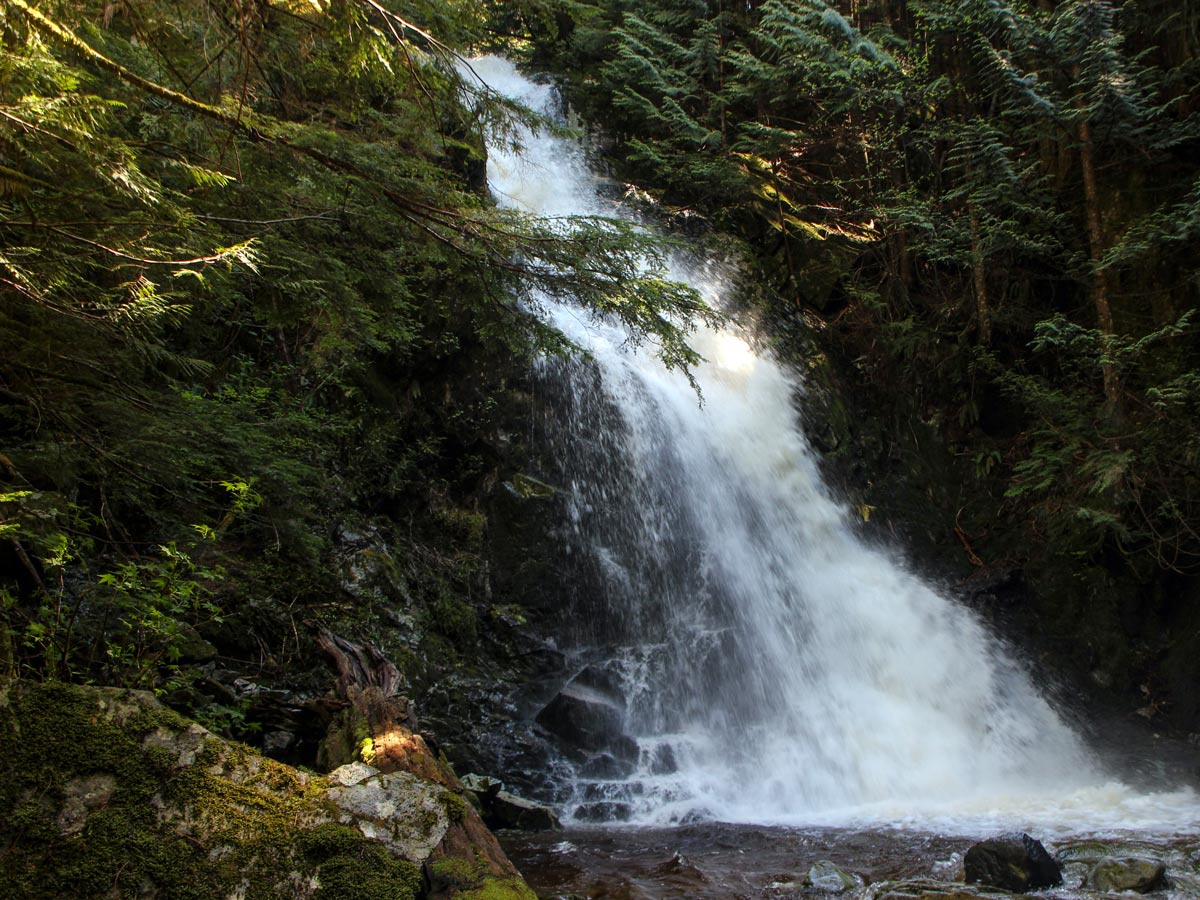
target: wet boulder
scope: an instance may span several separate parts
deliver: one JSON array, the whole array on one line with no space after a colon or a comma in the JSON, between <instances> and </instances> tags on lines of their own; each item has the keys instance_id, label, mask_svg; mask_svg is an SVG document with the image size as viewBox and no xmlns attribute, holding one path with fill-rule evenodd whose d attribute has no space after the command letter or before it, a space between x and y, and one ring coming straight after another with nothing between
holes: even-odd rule
<instances>
[{"instance_id":1,"label":"wet boulder","mask_svg":"<svg viewBox=\"0 0 1200 900\"><path fill-rule=\"evenodd\" d=\"M537 831L558 830L562 827L557 815L551 807L520 797L505 791L500 791L492 798L486 824L495 828L507 828L528 831Z\"/></svg>"},{"instance_id":2,"label":"wet boulder","mask_svg":"<svg viewBox=\"0 0 1200 900\"><path fill-rule=\"evenodd\" d=\"M500 793L504 785L499 779L474 773L470 773L460 778L460 782L465 789L474 793L481 804L489 803Z\"/></svg>"},{"instance_id":3,"label":"wet boulder","mask_svg":"<svg viewBox=\"0 0 1200 900\"><path fill-rule=\"evenodd\" d=\"M497 779L472 773L460 778L462 785L475 795L484 823L490 828L505 828L530 831L558 830L562 826L556 813L551 807L523 798L504 790L504 784Z\"/></svg>"},{"instance_id":4,"label":"wet boulder","mask_svg":"<svg viewBox=\"0 0 1200 900\"><path fill-rule=\"evenodd\" d=\"M1062 884L1062 874L1060 866L1050 855L1042 844L1027 834L1020 833L987 840L972 846L965 855L964 866L966 881L1014 892L1023 892Z\"/></svg>"},{"instance_id":5,"label":"wet boulder","mask_svg":"<svg viewBox=\"0 0 1200 900\"><path fill-rule=\"evenodd\" d=\"M1086 885L1098 891L1109 892L1134 891L1141 893L1149 892L1166 886L1165 865L1162 861L1143 857L1111 857L1100 860L1091 870L1087 877Z\"/></svg>"},{"instance_id":6,"label":"wet boulder","mask_svg":"<svg viewBox=\"0 0 1200 900\"><path fill-rule=\"evenodd\" d=\"M619 675L611 667L600 665L589 665L573 677L569 683L573 686L591 689L607 697L616 705L623 709L625 704Z\"/></svg>"},{"instance_id":7,"label":"wet boulder","mask_svg":"<svg viewBox=\"0 0 1200 900\"><path fill-rule=\"evenodd\" d=\"M537 724L565 744L589 754L608 753L619 760L636 761L638 754L637 742L624 733L624 703L609 692L575 680L561 690L536 716Z\"/></svg>"},{"instance_id":8,"label":"wet boulder","mask_svg":"<svg viewBox=\"0 0 1200 900\"><path fill-rule=\"evenodd\" d=\"M649 767L652 774L659 775L673 774L679 769L673 749L669 744L659 744L650 755Z\"/></svg>"},{"instance_id":9,"label":"wet boulder","mask_svg":"<svg viewBox=\"0 0 1200 900\"><path fill-rule=\"evenodd\" d=\"M578 773L581 777L589 779L612 780L619 780L629 777L633 772L635 767L629 759L618 759L611 754L606 752L589 757L579 768Z\"/></svg>"}]
</instances>

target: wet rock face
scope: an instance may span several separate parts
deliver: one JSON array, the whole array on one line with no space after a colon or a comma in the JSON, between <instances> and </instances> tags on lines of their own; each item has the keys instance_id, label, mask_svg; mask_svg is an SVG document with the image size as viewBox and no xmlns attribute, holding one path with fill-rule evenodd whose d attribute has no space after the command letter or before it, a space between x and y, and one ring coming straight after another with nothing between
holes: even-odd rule
<instances>
[{"instance_id":1,"label":"wet rock face","mask_svg":"<svg viewBox=\"0 0 1200 900\"><path fill-rule=\"evenodd\" d=\"M633 808L631 804L621 801L597 801L586 803L575 811L575 817L578 821L586 823L604 823L629 821L633 815Z\"/></svg>"},{"instance_id":2,"label":"wet rock face","mask_svg":"<svg viewBox=\"0 0 1200 900\"><path fill-rule=\"evenodd\" d=\"M1041 843L1024 833L987 840L973 846L967 851L964 861L966 881L1014 892L1021 892L1059 885L1063 881L1061 867L1049 854Z\"/></svg>"},{"instance_id":3,"label":"wet rock face","mask_svg":"<svg viewBox=\"0 0 1200 900\"><path fill-rule=\"evenodd\" d=\"M589 779L618 780L628 777L633 773L635 767L632 761L627 759L619 759L608 753L602 753L592 757L579 767L578 772L579 776Z\"/></svg>"}]
</instances>

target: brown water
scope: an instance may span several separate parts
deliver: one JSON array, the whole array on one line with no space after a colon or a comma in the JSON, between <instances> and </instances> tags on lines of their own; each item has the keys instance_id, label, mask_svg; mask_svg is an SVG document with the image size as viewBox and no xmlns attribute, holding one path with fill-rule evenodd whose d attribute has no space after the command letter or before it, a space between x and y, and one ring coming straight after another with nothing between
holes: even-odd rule
<instances>
[{"instance_id":1,"label":"brown water","mask_svg":"<svg viewBox=\"0 0 1200 900\"><path fill-rule=\"evenodd\" d=\"M710 823L673 829L572 829L562 832L531 835L509 834L504 837L505 848L539 896L550 897L573 894L618 900L646 900L677 897L712 898L780 898L814 894L801 886L810 865L826 859L871 882L931 875L936 864L969 847L972 840L901 832L810 831Z\"/></svg>"},{"instance_id":2,"label":"brown water","mask_svg":"<svg viewBox=\"0 0 1200 900\"><path fill-rule=\"evenodd\" d=\"M974 842L992 835L946 836L899 830L800 829L707 823L677 828L572 828L562 832L534 834L505 833L500 836L507 852L540 897L627 900L662 900L685 897L700 900L818 900L832 895L804 884L810 865L827 860L862 879L861 888L841 894L843 898L942 896L953 892L964 900L959 859ZM1103 855L1142 855L1165 860L1172 887L1153 896L1176 899L1200 897L1200 837L1170 839L1102 841L1079 837L1046 846L1064 862L1065 886L1047 893L1056 898L1102 897L1079 886L1092 860Z\"/></svg>"}]
</instances>

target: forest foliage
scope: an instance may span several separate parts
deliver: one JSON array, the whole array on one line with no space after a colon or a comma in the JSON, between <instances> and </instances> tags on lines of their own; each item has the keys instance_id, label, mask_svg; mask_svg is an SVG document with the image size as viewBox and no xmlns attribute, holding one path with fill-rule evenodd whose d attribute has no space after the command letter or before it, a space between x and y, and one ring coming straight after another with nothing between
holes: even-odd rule
<instances>
[{"instance_id":1,"label":"forest foliage","mask_svg":"<svg viewBox=\"0 0 1200 900\"><path fill-rule=\"evenodd\" d=\"M0 298L0 674L81 679L159 689L179 681L189 644L257 596L290 607L329 599L333 530L349 516L384 509L454 522L473 516L471 494L488 475L481 460L460 449L485 429L489 391L534 352L563 350L565 341L531 313L539 298L565 294L596 313L618 316L672 366L695 362L684 336L692 321L710 315L693 291L663 277L659 243L625 223L597 218L548 223L495 207L484 184L484 131L506 134L533 115L492 94L472 77L457 49L488 34L487 8L468 2L345 0L165 0L146 3L10 0L0 9ZM452 397L455 387L474 381L480 398Z\"/></svg>"}]
</instances>

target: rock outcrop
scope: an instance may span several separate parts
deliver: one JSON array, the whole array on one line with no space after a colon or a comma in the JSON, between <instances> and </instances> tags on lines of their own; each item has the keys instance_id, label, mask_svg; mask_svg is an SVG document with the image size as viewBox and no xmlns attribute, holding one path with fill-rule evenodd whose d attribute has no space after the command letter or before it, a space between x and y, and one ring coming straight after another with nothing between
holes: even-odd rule
<instances>
[{"instance_id":1,"label":"rock outcrop","mask_svg":"<svg viewBox=\"0 0 1200 900\"><path fill-rule=\"evenodd\" d=\"M626 704L617 680L613 674L599 667L589 666L574 676L536 715L537 724L556 739L560 747L579 764L581 774L586 778L619 779L632 774L639 757L639 745L624 729Z\"/></svg>"}]
</instances>

